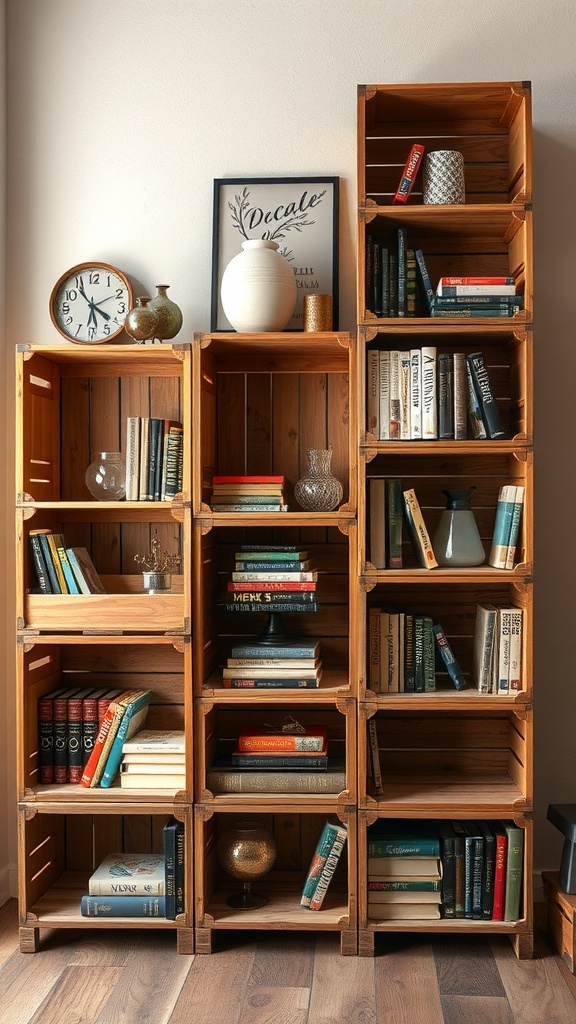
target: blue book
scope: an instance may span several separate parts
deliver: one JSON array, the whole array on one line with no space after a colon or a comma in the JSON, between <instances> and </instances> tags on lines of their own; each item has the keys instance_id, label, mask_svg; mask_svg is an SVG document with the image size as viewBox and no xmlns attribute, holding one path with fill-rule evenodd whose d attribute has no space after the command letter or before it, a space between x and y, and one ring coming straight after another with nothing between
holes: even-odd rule
<instances>
[{"instance_id":1,"label":"blue book","mask_svg":"<svg viewBox=\"0 0 576 1024\"><path fill-rule=\"evenodd\" d=\"M456 689L461 690L466 687L466 680L441 626L437 624L433 626L433 631L438 649L444 665Z\"/></svg>"},{"instance_id":2,"label":"blue book","mask_svg":"<svg viewBox=\"0 0 576 1024\"><path fill-rule=\"evenodd\" d=\"M166 917L166 897L154 895L100 896L83 895L81 899L81 915L87 917Z\"/></svg>"},{"instance_id":3,"label":"blue book","mask_svg":"<svg viewBox=\"0 0 576 1024\"><path fill-rule=\"evenodd\" d=\"M258 643L236 645L231 651L231 657L238 658L260 658L264 656L273 657L278 659L287 658L316 657L319 653L319 641L302 641L291 645L258 644Z\"/></svg>"},{"instance_id":4,"label":"blue book","mask_svg":"<svg viewBox=\"0 0 576 1024\"><path fill-rule=\"evenodd\" d=\"M499 490L492 543L488 562L491 566L502 569L506 568L516 497L516 485L503 485Z\"/></svg>"},{"instance_id":5,"label":"blue book","mask_svg":"<svg viewBox=\"0 0 576 1024\"><path fill-rule=\"evenodd\" d=\"M505 569L514 569L515 552L518 540L520 523L524 501L524 486L518 485L516 489L509 534Z\"/></svg>"},{"instance_id":6,"label":"blue book","mask_svg":"<svg viewBox=\"0 0 576 1024\"><path fill-rule=\"evenodd\" d=\"M429 275L423 252L420 248L414 250L418 270L420 275L420 279L429 312L433 307L434 292Z\"/></svg>"},{"instance_id":7,"label":"blue book","mask_svg":"<svg viewBox=\"0 0 576 1024\"><path fill-rule=\"evenodd\" d=\"M59 546L57 550L68 589L70 594L80 594L80 589L71 568L65 548Z\"/></svg>"},{"instance_id":8,"label":"blue book","mask_svg":"<svg viewBox=\"0 0 576 1024\"><path fill-rule=\"evenodd\" d=\"M143 691L134 701L127 705L123 714L115 737L112 743L100 781L101 787L106 788L110 787L119 769L122 758L122 749L123 743L141 729L145 720L152 695L152 690Z\"/></svg>"},{"instance_id":9,"label":"blue book","mask_svg":"<svg viewBox=\"0 0 576 1024\"><path fill-rule=\"evenodd\" d=\"M54 594L60 594L62 592L56 571L53 563L51 550L48 542L47 535L49 531L38 531L37 535L40 543L46 566L51 587ZM32 536L33 531L30 532Z\"/></svg>"}]
</instances>

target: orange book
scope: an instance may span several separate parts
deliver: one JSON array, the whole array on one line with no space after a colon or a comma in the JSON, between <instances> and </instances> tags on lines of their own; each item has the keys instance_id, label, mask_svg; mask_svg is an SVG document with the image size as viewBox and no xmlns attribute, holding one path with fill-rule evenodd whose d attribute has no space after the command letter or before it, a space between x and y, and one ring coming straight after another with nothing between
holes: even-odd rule
<instances>
[{"instance_id":1,"label":"orange book","mask_svg":"<svg viewBox=\"0 0 576 1024\"><path fill-rule=\"evenodd\" d=\"M294 734L282 733L268 733L244 732L239 736L237 748L238 752L247 752L288 750L306 752L321 752L324 748L327 737L327 727L315 727L303 733Z\"/></svg>"},{"instance_id":2,"label":"orange book","mask_svg":"<svg viewBox=\"0 0 576 1024\"><path fill-rule=\"evenodd\" d=\"M121 693L118 698L110 702L99 727L91 754L84 768L80 782L82 786L90 788L96 785L102 773L103 764L99 770L99 763L104 751L109 734L114 724L118 724L126 702L134 697L139 692L130 690Z\"/></svg>"}]
</instances>

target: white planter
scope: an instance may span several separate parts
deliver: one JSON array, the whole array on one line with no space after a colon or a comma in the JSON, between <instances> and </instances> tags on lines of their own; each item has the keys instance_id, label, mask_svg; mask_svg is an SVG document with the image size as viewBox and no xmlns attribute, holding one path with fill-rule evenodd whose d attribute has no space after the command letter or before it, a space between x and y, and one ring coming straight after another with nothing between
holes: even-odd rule
<instances>
[{"instance_id":1,"label":"white planter","mask_svg":"<svg viewBox=\"0 0 576 1024\"><path fill-rule=\"evenodd\" d=\"M277 252L278 243L263 239L242 242L242 252L233 258L224 270L221 285L221 299L224 312L233 328L238 332L251 333L283 330L292 316L296 305L297 291L295 276L287 260Z\"/></svg>"}]
</instances>

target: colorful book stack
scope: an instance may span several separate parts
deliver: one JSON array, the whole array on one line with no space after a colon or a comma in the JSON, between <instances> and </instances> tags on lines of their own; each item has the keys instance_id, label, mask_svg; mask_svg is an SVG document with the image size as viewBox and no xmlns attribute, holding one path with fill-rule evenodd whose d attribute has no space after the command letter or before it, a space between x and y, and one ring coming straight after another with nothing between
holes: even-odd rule
<instances>
[{"instance_id":1,"label":"colorful book stack","mask_svg":"<svg viewBox=\"0 0 576 1024\"><path fill-rule=\"evenodd\" d=\"M368 613L369 688L375 693L392 692L423 693L435 691L437 672L445 672L450 683L458 690L466 688L466 678L457 660L441 625L434 623L432 616L377 606L369 606ZM437 655L440 667L436 668Z\"/></svg>"},{"instance_id":2,"label":"colorful book stack","mask_svg":"<svg viewBox=\"0 0 576 1024\"><path fill-rule=\"evenodd\" d=\"M243 545L235 554L234 568L231 579L227 585L226 599L218 602L218 609L227 612L317 612L316 594L317 572L313 570L308 551L292 546Z\"/></svg>"},{"instance_id":3,"label":"colorful book stack","mask_svg":"<svg viewBox=\"0 0 576 1024\"><path fill-rule=\"evenodd\" d=\"M89 879L88 893L81 897L81 915L87 917L164 917L173 921L178 914L184 912L184 824L171 817L163 829L163 854L114 853L104 859Z\"/></svg>"},{"instance_id":4,"label":"colorful book stack","mask_svg":"<svg viewBox=\"0 0 576 1024\"><path fill-rule=\"evenodd\" d=\"M368 877L368 918L378 920L440 919L442 865L440 858L440 843L437 831L433 824L416 822L379 819L367 829Z\"/></svg>"},{"instance_id":5,"label":"colorful book stack","mask_svg":"<svg viewBox=\"0 0 576 1024\"><path fill-rule=\"evenodd\" d=\"M473 678L479 692L497 694L504 696L513 695L522 690L522 654L523 608L515 606L498 607L490 603L477 604L473 653Z\"/></svg>"},{"instance_id":6,"label":"colorful book stack","mask_svg":"<svg viewBox=\"0 0 576 1024\"><path fill-rule=\"evenodd\" d=\"M263 688L307 689L319 687L322 674L322 665L320 657L320 644L316 641L302 641L300 645L289 644L284 646L260 644L240 645L232 649L231 654L223 671L223 687L232 689Z\"/></svg>"},{"instance_id":7,"label":"colorful book stack","mask_svg":"<svg viewBox=\"0 0 576 1024\"><path fill-rule=\"evenodd\" d=\"M515 294L516 290L514 278L509 276L479 276L475 277L441 277L430 303L430 316L435 317L511 317L524 308L522 296Z\"/></svg>"},{"instance_id":8,"label":"colorful book stack","mask_svg":"<svg viewBox=\"0 0 576 1024\"><path fill-rule=\"evenodd\" d=\"M183 426L178 421L147 417L129 416L126 422L126 500L143 501L171 501L182 489L183 465Z\"/></svg>"},{"instance_id":9,"label":"colorful book stack","mask_svg":"<svg viewBox=\"0 0 576 1024\"><path fill-rule=\"evenodd\" d=\"M300 903L302 907L312 910L320 910L335 871L339 862L347 840L347 827L341 823L337 824L326 822L319 839L308 870L302 892Z\"/></svg>"},{"instance_id":10,"label":"colorful book stack","mask_svg":"<svg viewBox=\"0 0 576 1024\"><path fill-rule=\"evenodd\" d=\"M288 510L285 493L286 482L284 475L218 475L213 477L211 507L214 512L284 512Z\"/></svg>"},{"instance_id":11,"label":"colorful book stack","mask_svg":"<svg viewBox=\"0 0 576 1024\"><path fill-rule=\"evenodd\" d=\"M106 593L95 567L86 548L82 547L67 548L62 534L46 529L30 530L29 538L30 548L40 592L44 594L102 594Z\"/></svg>"},{"instance_id":12,"label":"colorful book stack","mask_svg":"<svg viewBox=\"0 0 576 1024\"><path fill-rule=\"evenodd\" d=\"M403 351L367 349L367 430L378 439L391 441L497 439L505 436L489 372L482 353L438 352L435 346L425 347Z\"/></svg>"},{"instance_id":13,"label":"colorful book stack","mask_svg":"<svg viewBox=\"0 0 576 1024\"><path fill-rule=\"evenodd\" d=\"M280 729L276 732L255 729L241 733L233 752L218 754L207 774L207 787L215 792L282 792L339 793L346 787L345 767L328 755L327 728L322 726L312 727L299 731L287 723L286 732Z\"/></svg>"},{"instance_id":14,"label":"colorful book stack","mask_svg":"<svg viewBox=\"0 0 576 1024\"><path fill-rule=\"evenodd\" d=\"M185 735L183 730L162 730L142 729L131 738L124 741L122 745L122 757L120 767L120 784L122 789L144 789L148 788L185 789L186 785L185 766Z\"/></svg>"},{"instance_id":15,"label":"colorful book stack","mask_svg":"<svg viewBox=\"0 0 576 1024\"><path fill-rule=\"evenodd\" d=\"M38 735L39 767L38 780L40 784L79 784L85 766L92 752L96 735L111 701L119 697L121 690L104 688L94 688L76 689L59 688L43 695L38 701Z\"/></svg>"},{"instance_id":16,"label":"colorful book stack","mask_svg":"<svg viewBox=\"0 0 576 1024\"><path fill-rule=\"evenodd\" d=\"M152 690L129 690L120 693L118 697L110 702L97 733L92 751L84 767L80 780L81 785L91 789L97 786L108 789L115 780L120 767L123 743L143 727L147 714L152 695Z\"/></svg>"}]
</instances>

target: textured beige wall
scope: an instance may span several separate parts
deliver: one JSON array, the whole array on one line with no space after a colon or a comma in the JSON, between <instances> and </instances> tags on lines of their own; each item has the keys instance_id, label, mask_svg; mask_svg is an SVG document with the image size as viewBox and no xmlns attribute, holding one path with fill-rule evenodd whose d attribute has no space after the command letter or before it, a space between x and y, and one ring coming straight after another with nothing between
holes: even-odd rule
<instances>
[{"instance_id":1,"label":"textured beige wall","mask_svg":"<svg viewBox=\"0 0 576 1024\"><path fill-rule=\"evenodd\" d=\"M573 0L527 1L521 10L494 0L411 0L179 0L8 0L8 363L16 342L56 340L47 305L51 287L65 268L92 257L122 266L145 294L162 279L185 313L185 333L209 328L212 185L214 177L335 174L341 177L341 327L354 329L354 231L357 83L532 80L534 103L536 260L537 546L537 700L536 867L556 867L561 840L544 818L548 801L576 801L575 733L576 687L573 678L573 601L576 549L570 541L574 504L574 389L576 352L574 329L576 130L574 47L576 24ZM6 593L11 594L10 542ZM9 428L6 479L11 479ZM8 377L7 400L11 410L12 388Z\"/></svg>"}]
</instances>

